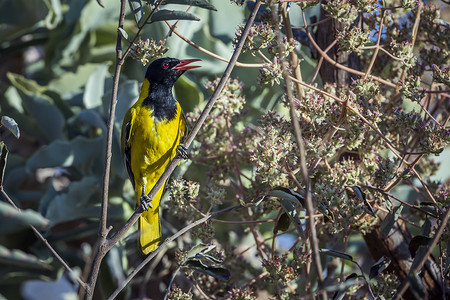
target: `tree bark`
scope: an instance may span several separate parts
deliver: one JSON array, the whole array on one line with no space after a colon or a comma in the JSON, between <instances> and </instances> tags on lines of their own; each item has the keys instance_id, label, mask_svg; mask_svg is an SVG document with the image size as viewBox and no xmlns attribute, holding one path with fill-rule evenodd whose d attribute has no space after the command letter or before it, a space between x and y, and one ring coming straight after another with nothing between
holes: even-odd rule
<instances>
[{"instance_id":1,"label":"tree bark","mask_svg":"<svg viewBox=\"0 0 450 300\"><path fill-rule=\"evenodd\" d=\"M337 90L340 91L345 90L353 80L357 79L357 75L354 75L347 72L334 66L325 60L324 60L321 68L319 71L323 83L329 83L336 84ZM319 24L316 34L316 41L322 50L325 50L336 38L336 34L344 29L344 25L336 20L332 20L330 21ZM360 64L360 58L354 53L339 51L337 44L328 51L328 55L335 61L343 65L359 70L361 69ZM321 9L320 20L326 19L328 17L323 9ZM326 1L322 1L324 4Z\"/></svg>"},{"instance_id":2,"label":"tree bark","mask_svg":"<svg viewBox=\"0 0 450 300\"><path fill-rule=\"evenodd\" d=\"M386 271L397 275L400 281L406 278L412 265L413 259L410 254L408 246L412 236L403 220L398 220L391 229L387 237L381 235L380 225L375 226L371 232L363 236L367 246L372 256L376 261L383 256L391 258L391 263ZM439 277L439 269L432 256L425 264L420 276L426 293L427 299L442 299L443 292ZM404 299L418 299L413 294L409 288L403 296ZM386 214L380 212L376 215L383 220Z\"/></svg>"}]
</instances>

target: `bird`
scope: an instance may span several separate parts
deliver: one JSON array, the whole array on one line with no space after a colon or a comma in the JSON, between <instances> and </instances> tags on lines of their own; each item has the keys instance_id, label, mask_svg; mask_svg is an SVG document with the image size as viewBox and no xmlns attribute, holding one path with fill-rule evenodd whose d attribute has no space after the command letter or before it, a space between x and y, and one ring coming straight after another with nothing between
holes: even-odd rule
<instances>
[{"instance_id":1,"label":"bird","mask_svg":"<svg viewBox=\"0 0 450 300\"><path fill-rule=\"evenodd\" d=\"M159 206L165 184L160 189L152 199L147 196L162 174L171 160L179 153L185 156L185 149L181 143L187 132L185 117L179 103L174 97L172 91L175 82L185 71L200 67L188 65L201 59L180 59L165 57L153 61L147 69L138 99L125 115L122 125L121 142L121 150L126 170L134 188L137 204L143 206L144 210L139 219L139 247L142 253L146 255L158 248L161 238L161 228L159 212Z\"/></svg>"}]
</instances>

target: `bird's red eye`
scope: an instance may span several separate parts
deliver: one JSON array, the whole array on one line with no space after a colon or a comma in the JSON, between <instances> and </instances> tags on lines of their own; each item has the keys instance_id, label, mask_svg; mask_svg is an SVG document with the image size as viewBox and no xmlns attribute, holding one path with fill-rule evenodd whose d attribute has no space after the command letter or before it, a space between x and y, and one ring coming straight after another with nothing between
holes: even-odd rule
<instances>
[{"instance_id":1,"label":"bird's red eye","mask_svg":"<svg viewBox=\"0 0 450 300\"><path fill-rule=\"evenodd\" d=\"M162 64L162 65L164 69L167 69L169 66L169 64L165 62Z\"/></svg>"}]
</instances>

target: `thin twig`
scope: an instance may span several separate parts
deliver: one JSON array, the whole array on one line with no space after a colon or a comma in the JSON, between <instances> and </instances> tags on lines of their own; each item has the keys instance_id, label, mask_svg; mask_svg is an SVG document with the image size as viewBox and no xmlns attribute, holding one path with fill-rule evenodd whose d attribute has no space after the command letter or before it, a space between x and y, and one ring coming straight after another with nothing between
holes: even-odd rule
<instances>
[{"instance_id":1,"label":"thin twig","mask_svg":"<svg viewBox=\"0 0 450 300\"><path fill-rule=\"evenodd\" d=\"M410 281L412 277L415 273L421 269L436 245L443 233L447 225L449 219L450 213L450 206L446 208L445 214L443 217L438 229L435 234L433 238L426 247L426 250L420 258L416 258L417 264L411 268L407 277L403 281L399 288L398 287L397 292L394 297L394 300L399 300L410 285Z\"/></svg>"},{"instance_id":2,"label":"thin twig","mask_svg":"<svg viewBox=\"0 0 450 300\"><path fill-rule=\"evenodd\" d=\"M289 14L287 10L287 3L282 5L281 13L285 30L286 37L288 41L288 43L292 43L294 40ZM291 51L289 54L289 64L292 69L293 67L293 73L296 79L303 82L302 78L299 61L298 57L295 51ZM297 83L296 86L297 93L297 97L302 98L306 95L302 86Z\"/></svg>"},{"instance_id":3,"label":"thin twig","mask_svg":"<svg viewBox=\"0 0 450 300\"><path fill-rule=\"evenodd\" d=\"M319 251L318 241L315 226L315 220L312 216L314 215L314 209L311 197L310 188L310 180L306 163L306 153L301 130L296 112L293 93L291 88L292 84L285 62L283 61L284 55L284 50L282 44L281 33L277 25L276 28L277 33L275 38L277 39L279 57L281 60L281 68L285 83L285 91L290 104L290 114L300 158L301 173L305 187L305 195L306 193L305 201L307 213L310 218L308 219L310 236L310 243L312 251L312 257L315 265L318 278L318 283L320 287L324 280ZM272 18L275 24L277 24L279 19L276 7L272 5ZM322 292L321 295L322 299L327 299L326 292Z\"/></svg>"},{"instance_id":4,"label":"thin twig","mask_svg":"<svg viewBox=\"0 0 450 300\"><path fill-rule=\"evenodd\" d=\"M198 50L214 58L224 62L228 63L230 62L226 58L222 57L217 54L210 51L198 45L184 36L176 30L174 26L172 25L167 21L165 21L168 26L169 26L170 30L174 33L180 38L187 43ZM264 65L262 64L257 64L243 63L236 61L234 66L241 67L260 68Z\"/></svg>"},{"instance_id":5,"label":"thin twig","mask_svg":"<svg viewBox=\"0 0 450 300\"><path fill-rule=\"evenodd\" d=\"M98 234L99 238L92 265L87 282L87 287L85 297L85 299L92 299L96 282L98 277L101 261L107 252L104 251L104 247L107 241L106 238L109 231L106 227L107 219L108 199L110 176L112 149L112 144L114 125L115 109L117 101L117 93L121 68L124 62L122 54L122 37L118 30L117 36L116 53L116 66L113 81L113 85L110 106L109 118L107 126L106 146L105 155L103 181L102 190L101 215ZM125 16L125 10L126 0L121 0L121 4L118 28L123 28Z\"/></svg>"},{"instance_id":6,"label":"thin twig","mask_svg":"<svg viewBox=\"0 0 450 300\"><path fill-rule=\"evenodd\" d=\"M310 79L310 83L313 83L318 75L323 62L323 56L321 56L316 67L314 74L311 80ZM337 42L336 38L324 51L326 54Z\"/></svg>"},{"instance_id":7,"label":"thin twig","mask_svg":"<svg viewBox=\"0 0 450 300\"><path fill-rule=\"evenodd\" d=\"M114 292L108 299L111 300L115 298L139 271L159 253L162 249L166 247L174 240L181 236L185 233L189 231L193 228L201 224L206 222L216 216L222 214L226 213L233 210L241 207L241 205L236 205L213 213L194 222L183 228L173 235L167 239L153 252L146 257L129 275L119 286Z\"/></svg>"},{"instance_id":8,"label":"thin twig","mask_svg":"<svg viewBox=\"0 0 450 300\"><path fill-rule=\"evenodd\" d=\"M378 54L378 52L380 48L380 43L382 34L384 19L385 10L383 8L385 5L384 0L382 2L381 8L380 6L381 13L379 25L378 35L375 47L371 60L364 77L364 80L366 80L370 73L375 61Z\"/></svg>"},{"instance_id":9,"label":"thin twig","mask_svg":"<svg viewBox=\"0 0 450 300\"><path fill-rule=\"evenodd\" d=\"M334 60L326 53L325 53L315 41L308 29L309 28L306 28L306 32L311 42L320 54L326 60L331 64L336 67L348 72L354 74L361 76L365 76L365 73L345 66L341 64L340 64ZM394 88L398 87L398 85L381 78L376 76L370 75L368 75L368 79L369 78L384 84L390 87ZM304 24L306 24L306 18L303 10L302 9L302 13Z\"/></svg>"},{"instance_id":10,"label":"thin twig","mask_svg":"<svg viewBox=\"0 0 450 300\"><path fill-rule=\"evenodd\" d=\"M415 22L413 26L412 33L411 52L413 48L415 43L419 25L420 25L420 14L422 5L421 5L419 0L419 4L417 8ZM393 103L393 100L396 99L399 94L400 90L402 86L400 85L403 83L406 76L406 68L405 68L402 73L396 87L394 92L390 99L391 99L390 103Z\"/></svg>"},{"instance_id":11,"label":"thin twig","mask_svg":"<svg viewBox=\"0 0 450 300\"><path fill-rule=\"evenodd\" d=\"M64 267L77 281L83 289L86 289L86 283L80 278L78 274L73 271L64 260L57 252L49 243L44 237L33 225L29 225L30 227L38 238L42 241L51 252L53 255ZM4 197L17 211L22 212L20 208L16 206L14 202L4 190L4 189L3 185L0 185L0 191L1 193Z\"/></svg>"}]
</instances>

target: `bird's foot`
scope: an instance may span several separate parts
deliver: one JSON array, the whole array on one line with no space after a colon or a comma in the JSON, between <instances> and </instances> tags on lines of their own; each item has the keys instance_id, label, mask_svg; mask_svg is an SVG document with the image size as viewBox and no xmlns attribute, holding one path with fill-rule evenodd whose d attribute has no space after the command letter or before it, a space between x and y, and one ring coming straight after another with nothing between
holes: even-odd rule
<instances>
[{"instance_id":1,"label":"bird's foot","mask_svg":"<svg viewBox=\"0 0 450 300\"><path fill-rule=\"evenodd\" d=\"M145 184L144 184L142 189L142 193L140 198L140 202L143 209L143 210L147 211L150 209L148 208L153 208L153 205L151 204L152 198L151 200L145 192Z\"/></svg>"},{"instance_id":2,"label":"bird's foot","mask_svg":"<svg viewBox=\"0 0 450 300\"><path fill-rule=\"evenodd\" d=\"M186 147L182 144L179 144L177 148L177 154L180 158L184 159L188 159L188 151Z\"/></svg>"}]
</instances>

